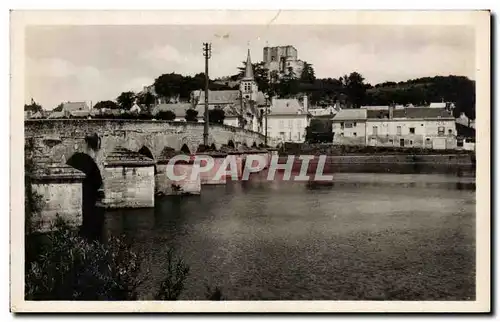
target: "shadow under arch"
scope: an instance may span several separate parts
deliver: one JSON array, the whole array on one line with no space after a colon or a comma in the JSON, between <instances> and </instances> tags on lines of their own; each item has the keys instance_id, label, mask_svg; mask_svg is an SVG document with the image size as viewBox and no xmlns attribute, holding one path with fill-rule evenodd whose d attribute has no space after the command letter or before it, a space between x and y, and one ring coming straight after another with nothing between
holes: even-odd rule
<instances>
[{"instance_id":1,"label":"shadow under arch","mask_svg":"<svg viewBox=\"0 0 500 322\"><path fill-rule=\"evenodd\" d=\"M186 154L191 154L191 152L189 148L186 144L183 144L180 150L182 152Z\"/></svg>"},{"instance_id":2,"label":"shadow under arch","mask_svg":"<svg viewBox=\"0 0 500 322\"><path fill-rule=\"evenodd\" d=\"M83 233L93 238L97 238L101 234L104 216L105 215L97 210L96 204L99 198L99 189L102 187L103 181L100 171L94 160L88 154L77 152L68 159L66 163L72 167L77 169L85 173L85 178L82 183L82 229Z\"/></svg>"},{"instance_id":3,"label":"shadow under arch","mask_svg":"<svg viewBox=\"0 0 500 322\"><path fill-rule=\"evenodd\" d=\"M138 153L149 158L153 160L155 160L155 159L151 151L148 147L144 146L143 146L139 149ZM157 172L157 168L155 163L154 168L154 173L156 176Z\"/></svg>"},{"instance_id":4,"label":"shadow under arch","mask_svg":"<svg viewBox=\"0 0 500 322\"><path fill-rule=\"evenodd\" d=\"M257 145L255 141L253 141L253 143L251 147L253 148L257 148Z\"/></svg>"},{"instance_id":5,"label":"shadow under arch","mask_svg":"<svg viewBox=\"0 0 500 322\"><path fill-rule=\"evenodd\" d=\"M228 147L234 149L235 147L235 145L233 141L231 140L229 140L227 144Z\"/></svg>"}]
</instances>

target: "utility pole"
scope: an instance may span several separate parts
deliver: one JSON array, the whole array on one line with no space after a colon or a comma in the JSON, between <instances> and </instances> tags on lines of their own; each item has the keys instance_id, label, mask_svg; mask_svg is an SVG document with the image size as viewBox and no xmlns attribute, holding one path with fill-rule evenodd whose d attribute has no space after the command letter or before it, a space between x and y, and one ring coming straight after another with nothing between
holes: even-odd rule
<instances>
[{"instance_id":1,"label":"utility pole","mask_svg":"<svg viewBox=\"0 0 500 322\"><path fill-rule=\"evenodd\" d=\"M211 44L209 43L204 43L203 46L203 54L205 58L205 101L204 122L204 126L203 141L206 148L208 145L208 139L209 133L208 135L209 127L209 102L208 98L209 92L209 84L208 65L208 61L211 57Z\"/></svg>"},{"instance_id":2,"label":"utility pole","mask_svg":"<svg viewBox=\"0 0 500 322\"><path fill-rule=\"evenodd\" d=\"M267 102L268 104L268 94L265 94L265 138L264 136L265 142L265 147L267 147L268 132L268 123L267 125L268 119L268 107Z\"/></svg>"}]
</instances>

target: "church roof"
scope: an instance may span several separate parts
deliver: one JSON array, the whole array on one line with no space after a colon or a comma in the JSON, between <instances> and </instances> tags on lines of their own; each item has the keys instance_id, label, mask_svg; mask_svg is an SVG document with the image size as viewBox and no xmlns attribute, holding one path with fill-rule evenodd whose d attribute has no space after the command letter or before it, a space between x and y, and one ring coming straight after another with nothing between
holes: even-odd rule
<instances>
[{"instance_id":1,"label":"church roof","mask_svg":"<svg viewBox=\"0 0 500 322\"><path fill-rule=\"evenodd\" d=\"M248 49L247 59L246 64L245 73L243 79L244 80L254 80L254 76L253 71L250 54L250 49Z\"/></svg>"},{"instance_id":2,"label":"church roof","mask_svg":"<svg viewBox=\"0 0 500 322\"><path fill-rule=\"evenodd\" d=\"M63 103L63 106L62 111L73 112L71 111L85 110L89 110L89 108L85 101L84 103L83 101L81 102L69 102Z\"/></svg>"},{"instance_id":3,"label":"church roof","mask_svg":"<svg viewBox=\"0 0 500 322\"><path fill-rule=\"evenodd\" d=\"M220 91L209 91L209 104L228 104L233 103L238 101L240 97L240 90L222 90ZM199 93L199 97L198 104L204 104L205 96L205 91L195 91L195 95Z\"/></svg>"}]
</instances>

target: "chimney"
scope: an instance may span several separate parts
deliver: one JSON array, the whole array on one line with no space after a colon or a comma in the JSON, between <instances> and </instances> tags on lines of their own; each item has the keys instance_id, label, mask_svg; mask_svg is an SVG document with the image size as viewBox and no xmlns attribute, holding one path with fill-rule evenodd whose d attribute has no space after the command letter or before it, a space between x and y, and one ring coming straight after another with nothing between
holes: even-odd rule
<instances>
[{"instance_id":1,"label":"chimney","mask_svg":"<svg viewBox=\"0 0 500 322\"><path fill-rule=\"evenodd\" d=\"M394 105L390 104L392 105L389 105L389 119L393 119Z\"/></svg>"},{"instance_id":2,"label":"chimney","mask_svg":"<svg viewBox=\"0 0 500 322\"><path fill-rule=\"evenodd\" d=\"M303 98L303 106L305 111L308 111L308 100L307 95L304 95Z\"/></svg>"}]
</instances>

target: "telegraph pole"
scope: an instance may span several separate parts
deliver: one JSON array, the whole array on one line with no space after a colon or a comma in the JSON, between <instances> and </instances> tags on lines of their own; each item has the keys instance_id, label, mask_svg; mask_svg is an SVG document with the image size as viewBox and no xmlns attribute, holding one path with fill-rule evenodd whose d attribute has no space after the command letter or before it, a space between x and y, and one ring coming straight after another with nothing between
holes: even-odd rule
<instances>
[{"instance_id":1,"label":"telegraph pole","mask_svg":"<svg viewBox=\"0 0 500 322\"><path fill-rule=\"evenodd\" d=\"M205 58L205 99L204 122L204 126L203 141L206 148L208 146L208 142L209 120L209 112L208 114L209 108L209 102L208 98L209 92L209 84L208 65L208 61L211 57L211 44L209 43L204 43L203 46L203 54Z\"/></svg>"}]
</instances>

